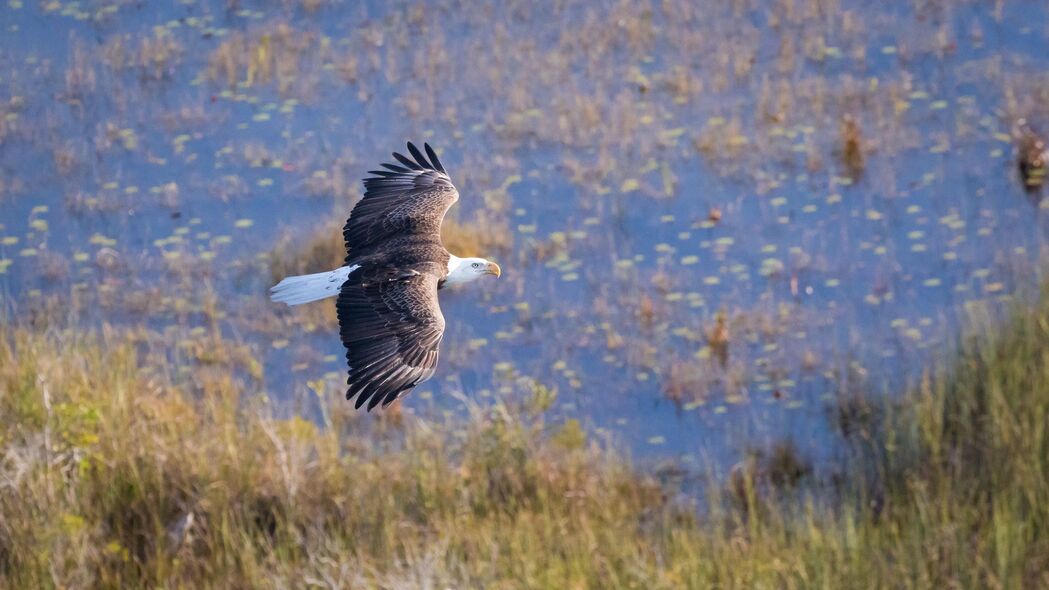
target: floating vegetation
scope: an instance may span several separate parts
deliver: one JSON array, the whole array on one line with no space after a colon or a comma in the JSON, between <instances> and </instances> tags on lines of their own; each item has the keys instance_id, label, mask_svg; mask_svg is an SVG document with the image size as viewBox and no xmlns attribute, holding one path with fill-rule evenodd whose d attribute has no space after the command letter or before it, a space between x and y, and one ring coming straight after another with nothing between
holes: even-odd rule
<instances>
[{"instance_id":1,"label":"floating vegetation","mask_svg":"<svg viewBox=\"0 0 1049 590\"><path fill-rule=\"evenodd\" d=\"M865 158L862 133L858 122L852 115L847 114L842 118L841 127L841 146L842 160L849 176L853 179L857 179L863 172L865 165Z\"/></svg>"},{"instance_id":2,"label":"floating vegetation","mask_svg":"<svg viewBox=\"0 0 1049 590\"><path fill-rule=\"evenodd\" d=\"M730 335L727 323L727 317L725 311L720 311L716 314L714 326L709 331L707 337L707 341L715 357L723 368L727 365L729 353Z\"/></svg>"},{"instance_id":3,"label":"floating vegetation","mask_svg":"<svg viewBox=\"0 0 1049 590\"><path fill-rule=\"evenodd\" d=\"M304 61L318 59L330 59L330 40L323 40L314 33L297 30L284 22L270 30L252 35L234 34L224 41L213 51L208 60L208 74L210 78L222 82L231 89L246 88L275 81L280 92L286 94L308 69Z\"/></svg>"},{"instance_id":4,"label":"floating vegetation","mask_svg":"<svg viewBox=\"0 0 1049 590\"><path fill-rule=\"evenodd\" d=\"M1016 125L1014 133L1017 139L1017 164L1021 179L1027 191L1036 191L1042 187L1049 172L1049 148L1043 138L1037 134L1025 120L1021 119Z\"/></svg>"},{"instance_id":5,"label":"floating vegetation","mask_svg":"<svg viewBox=\"0 0 1049 590\"><path fill-rule=\"evenodd\" d=\"M557 424L599 413L611 428L642 399L654 401L621 432L644 453L695 452L695 433L760 418L759 428L778 433L803 419L816 437L831 437L814 409L838 383L843 357L862 359L866 378L883 389L916 378L921 362L949 341L961 311L978 302L998 305L1029 290L1045 255L1044 198L1035 210L1003 174L1012 148L1025 187L1036 186L1041 142L1007 128L1015 119L1047 120L1046 32L1029 26L1046 15L1044 6L963 4L941 19L925 4L867 5L831 12L769 0L748 7L679 1L598 6L575 0L546 9L484 0L466 10L427 1L406 7L294 0L275 7L205 0L156 10L144 20L133 6L10 2L0 52L5 77L0 102L0 221L0 293L16 308L53 297L76 298L86 324L155 324L226 330L254 347L274 399L284 399L335 368L327 357L341 358L328 304L287 313L268 306L265 288L284 275L331 268L344 262L340 225L360 193L363 173L407 139L435 144L462 193L445 226L444 239L452 252L495 257L507 268L506 280L482 294L450 294L442 305L459 320L445 338L449 349L476 348L472 357L447 355L448 382L433 383L434 406L447 409L453 388L494 396L501 377L476 368L509 364L518 375L548 375L559 390ZM651 446L644 422L671 419L681 407L690 409L663 443ZM712 456L733 453L724 437L714 438ZM550 18L570 17L573 28L550 29Z\"/></svg>"},{"instance_id":6,"label":"floating vegetation","mask_svg":"<svg viewBox=\"0 0 1049 590\"><path fill-rule=\"evenodd\" d=\"M964 346L958 363L929 373L912 393L892 401L845 391L836 405L846 458L832 477L821 480L810 455L815 449L791 439L756 445L722 478L691 500L683 500L698 475L677 461L662 461L644 474L576 419L548 420L557 391L533 382L519 405L497 399L483 406L468 401L455 417L422 418L405 413L364 423L339 400L330 381L311 379L307 393L322 404L323 426L296 416L281 418L230 365L206 363L190 373L170 375L163 335L110 329L98 337L56 326L40 332L4 324L0 347L0 437L9 462L18 460L0 504L6 550L0 553L0 578L5 586L95 585L109 579L130 585L292 585L306 578L348 585L416 584L420 581L456 587L513 587L523 571L560 572L552 577L536 573L537 586L561 587L565 571L582 587L613 587L623 580L644 588L694 588L793 585L831 587L980 587L991 578L1006 587L1038 587L1047 577L1046 430L1040 427L1049 415L1049 374L1041 360L1047 351L1046 305L1019 313L997 337L982 329ZM232 343L200 327L184 335L219 359ZM671 431L644 434L646 446L666 447ZM463 547L488 550L485 561L463 558ZM718 403L711 414L724 417L736 410Z\"/></svg>"}]
</instances>

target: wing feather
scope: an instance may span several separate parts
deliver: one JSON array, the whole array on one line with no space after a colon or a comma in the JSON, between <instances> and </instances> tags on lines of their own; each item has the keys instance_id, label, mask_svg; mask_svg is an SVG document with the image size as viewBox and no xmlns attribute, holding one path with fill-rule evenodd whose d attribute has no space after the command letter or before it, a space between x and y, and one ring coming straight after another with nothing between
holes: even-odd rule
<instances>
[{"instance_id":1,"label":"wing feather","mask_svg":"<svg viewBox=\"0 0 1049 590\"><path fill-rule=\"evenodd\" d=\"M439 242L441 224L447 211L459 198L459 194L432 147L424 143L425 155L410 141L407 145L411 158L396 152L392 156L401 164L383 163L384 170L372 170L364 180L365 194L355 206L343 229L343 234L347 249L347 263L364 256L381 250L383 243L391 238L417 234L426 234Z\"/></svg>"},{"instance_id":2,"label":"wing feather","mask_svg":"<svg viewBox=\"0 0 1049 590\"><path fill-rule=\"evenodd\" d=\"M427 142L424 146L427 155L430 161L434 168L440 172L444 173L445 171L442 165L435 152Z\"/></svg>"},{"instance_id":3,"label":"wing feather","mask_svg":"<svg viewBox=\"0 0 1049 590\"><path fill-rule=\"evenodd\" d=\"M412 160L397 152L393 152L392 156L410 169L418 171L424 169L424 167L418 163ZM411 145L410 143L407 145Z\"/></svg>"},{"instance_id":4,"label":"wing feather","mask_svg":"<svg viewBox=\"0 0 1049 590\"><path fill-rule=\"evenodd\" d=\"M408 141L407 146L409 151L412 156L421 167L425 169L435 169L426 159L423 155L413 143L409 142Z\"/></svg>"},{"instance_id":5,"label":"wing feather","mask_svg":"<svg viewBox=\"0 0 1049 590\"><path fill-rule=\"evenodd\" d=\"M354 407L359 408L366 404L369 411L378 405L386 406L415 386L433 376L437 364L445 323L437 298L437 277L431 274L407 273L400 270L349 279L343 286L337 304L341 338L347 351L346 356L349 368L347 399L356 398Z\"/></svg>"}]
</instances>

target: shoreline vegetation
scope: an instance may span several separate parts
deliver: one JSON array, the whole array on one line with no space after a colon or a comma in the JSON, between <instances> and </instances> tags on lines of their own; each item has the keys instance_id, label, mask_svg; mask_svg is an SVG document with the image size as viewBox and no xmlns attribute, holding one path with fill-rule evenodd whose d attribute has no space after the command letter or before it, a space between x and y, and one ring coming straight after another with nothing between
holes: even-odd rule
<instances>
[{"instance_id":1,"label":"shoreline vegetation","mask_svg":"<svg viewBox=\"0 0 1049 590\"><path fill-rule=\"evenodd\" d=\"M8 0L0 13L0 485L0 588L746 589L858 588L1049 589L1049 284L1036 304L1025 291L1044 275L1049 189L1033 190L1049 120L1049 33L1044 2L643 1L639 2L369 2L200 0L169 3ZM498 283L458 299L457 344L441 351L442 393L466 381L461 411L445 410L424 387L383 414L358 415L335 384L344 378L331 302L284 311L265 300L264 289L290 274L327 271L344 263L342 224L361 192L360 176L408 140L435 144L463 195L442 227L444 245L457 255L490 257L508 270ZM689 450L716 456L719 468L696 474L673 462L643 466L586 420L608 410L646 423L637 436L663 457ZM737 462L729 443L764 402L811 437L741 451ZM907 391L873 391L865 375L926 372ZM953 343L959 316L1020 300L1008 318L979 319ZM704 446L685 436L648 436L668 422L707 436ZM833 464L814 463L800 450L826 443ZM549 408L571 396L573 421ZM882 368L840 363L846 354Z\"/></svg>"},{"instance_id":2,"label":"shoreline vegetation","mask_svg":"<svg viewBox=\"0 0 1049 590\"><path fill-rule=\"evenodd\" d=\"M840 403L835 415L847 455L842 473L809 473L783 446L763 462L746 462L693 501L588 435L577 423L545 424L541 399L517 407L468 405L469 415L442 423L401 416L380 417L364 435L336 391L317 391L326 404L321 425L297 417L276 419L264 396L221 365L202 367L185 383L174 383L140 354L132 334L113 329L93 334L5 325L0 350L0 586L10 588L88 587L601 588L1049 588L1049 295L1032 307L1019 309L996 330L963 339L954 358L926 375L916 389L894 398L858 397Z\"/></svg>"}]
</instances>

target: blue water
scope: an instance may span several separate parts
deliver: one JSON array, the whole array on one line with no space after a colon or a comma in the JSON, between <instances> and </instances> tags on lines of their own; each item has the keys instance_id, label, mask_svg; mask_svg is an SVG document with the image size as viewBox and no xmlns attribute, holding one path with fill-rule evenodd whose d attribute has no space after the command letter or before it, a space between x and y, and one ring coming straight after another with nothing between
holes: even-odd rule
<instances>
[{"instance_id":1,"label":"blue water","mask_svg":"<svg viewBox=\"0 0 1049 590\"><path fill-rule=\"evenodd\" d=\"M733 463L744 451L787 437L815 462L833 456L836 441L830 408L843 393L899 391L948 350L972 313L992 313L1035 290L1047 251L1048 201L1024 192L1016 176L1010 127L1021 115L1049 130L1049 8L1040 2L966 3L937 8L904 1L881 6L846 1L824 14L783 3L500 3L288 2L6 3L0 10L0 292L16 314L51 301L80 303L74 313L83 324L145 325L159 335L154 345L174 365L193 366L173 343L199 334L209 299L222 308L217 329L252 352L265 370L260 386L276 400L303 398L309 381L327 379L329 395L340 395L343 350L331 328L308 329L302 316L267 303L268 255L283 234L302 244L326 221L343 219L360 193L359 178L408 140L432 142L463 195L453 215L470 222L478 211L512 237L512 247L490 253L505 269L502 278L441 294L448 326L438 376L405 400L405 409L428 417L460 409L456 391L481 404L527 397L537 384L558 391L548 422L577 418L596 436L610 436L643 458ZM840 120L848 113L861 127L865 166L854 175L841 162ZM720 311L731 335L724 366L707 342ZM226 56L233 56L235 84L226 78Z\"/></svg>"}]
</instances>

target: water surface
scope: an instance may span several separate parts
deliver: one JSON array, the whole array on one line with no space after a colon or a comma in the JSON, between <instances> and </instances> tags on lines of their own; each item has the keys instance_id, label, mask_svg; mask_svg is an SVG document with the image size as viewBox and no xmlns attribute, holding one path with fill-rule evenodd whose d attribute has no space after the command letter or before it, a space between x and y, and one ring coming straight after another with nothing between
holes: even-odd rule
<instances>
[{"instance_id":1,"label":"water surface","mask_svg":"<svg viewBox=\"0 0 1049 590\"><path fill-rule=\"evenodd\" d=\"M271 251L299 247L343 220L361 192L359 178L408 140L433 143L463 196L452 215L464 223L495 228L482 253L502 263L503 278L441 294L447 329L439 374L405 401L406 410L427 416L460 409L461 395L483 404L556 392L549 422L577 419L592 433L620 440L639 457L730 464L746 451L788 437L813 461L834 455L833 407L843 394L900 390L946 353L970 314L991 312L1034 290L1047 249L1048 201L1024 191L1016 176L1010 127L1020 116L1049 127L1049 9L1041 2L888 3L759 1L711 2L322 2L39 2L8 0L0 15L0 292L17 315L64 313L85 326L113 324L147 328L151 351L187 380L206 359L201 353L216 330L238 345L233 361L276 401L341 393L343 353L335 331L315 313L292 312L267 302ZM842 120L857 122L863 164L846 162Z\"/></svg>"}]
</instances>

